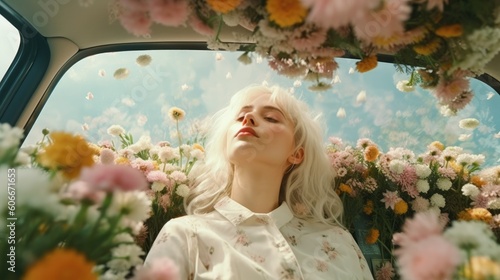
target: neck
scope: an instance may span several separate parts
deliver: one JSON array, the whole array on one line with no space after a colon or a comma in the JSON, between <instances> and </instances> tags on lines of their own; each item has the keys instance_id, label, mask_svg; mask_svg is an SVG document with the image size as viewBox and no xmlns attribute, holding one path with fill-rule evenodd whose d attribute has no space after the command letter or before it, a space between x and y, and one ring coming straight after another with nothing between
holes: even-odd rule
<instances>
[{"instance_id":1,"label":"neck","mask_svg":"<svg viewBox=\"0 0 500 280\"><path fill-rule=\"evenodd\" d=\"M231 190L231 198L253 212L258 213L268 213L279 207L279 195L281 182L283 177L281 168L279 170L268 166L262 167L239 167L235 166L234 177Z\"/></svg>"}]
</instances>

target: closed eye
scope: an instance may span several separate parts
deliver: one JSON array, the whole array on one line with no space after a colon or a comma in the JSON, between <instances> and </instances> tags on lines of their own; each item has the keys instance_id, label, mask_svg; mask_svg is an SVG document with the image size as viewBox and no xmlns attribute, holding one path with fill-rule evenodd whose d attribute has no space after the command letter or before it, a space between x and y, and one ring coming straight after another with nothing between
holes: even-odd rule
<instances>
[{"instance_id":1,"label":"closed eye","mask_svg":"<svg viewBox=\"0 0 500 280\"><path fill-rule=\"evenodd\" d=\"M278 121L278 120L271 117L264 117L265 120L273 123L277 123Z\"/></svg>"}]
</instances>

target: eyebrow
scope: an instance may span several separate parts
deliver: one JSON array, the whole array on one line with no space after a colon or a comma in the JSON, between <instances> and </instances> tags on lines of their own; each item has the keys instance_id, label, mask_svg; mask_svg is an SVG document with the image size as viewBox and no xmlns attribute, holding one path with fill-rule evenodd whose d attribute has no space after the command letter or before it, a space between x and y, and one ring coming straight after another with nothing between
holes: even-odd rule
<instances>
[{"instance_id":1,"label":"eyebrow","mask_svg":"<svg viewBox=\"0 0 500 280\"><path fill-rule=\"evenodd\" d=\"M263 109L267 111L275 111L279 113L286 119L286 117L284 113L278 108L273 106L268 105L263 107ZM246 105L245 107L244 105L240 111L240 112L246 110L251 109L255 106L250 105Z\"/></svg>"}]
</instances>

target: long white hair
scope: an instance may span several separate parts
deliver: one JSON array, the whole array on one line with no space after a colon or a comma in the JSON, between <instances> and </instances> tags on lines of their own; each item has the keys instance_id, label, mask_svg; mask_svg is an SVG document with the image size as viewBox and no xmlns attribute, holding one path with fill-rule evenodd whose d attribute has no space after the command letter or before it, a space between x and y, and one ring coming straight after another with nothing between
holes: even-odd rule
<instances>
[{"instance_id":1,"label":"long white hair","mask_svg":"<svg viewBox=\"0 0 500 280\"><path fill-rule=\"evenodd\" d=\"M206 147L205 160L196 164L190 175L193 181L193 185L190 192L183 202L188 214L200 214L212 211L215 205L222 197L230 195L234 169L228 158L227 149L227 130L236 117L241 108L249 99L252 93L271 93L271 99L284 113L286 118L292 121L295 127L294 135L296 151L301 147L305 150L303 161L284 174L280 191L280 203L285 200L297 217L327 224L340 224L339 219L343 210L342 203L334 188L334 173L324 150L322 129L317 117L312 117L306 104L280 87L250 86L239 91L232 97L229 105L215 114L211 121L212 127L209 131Z\"/></svg>"}]
</instances>

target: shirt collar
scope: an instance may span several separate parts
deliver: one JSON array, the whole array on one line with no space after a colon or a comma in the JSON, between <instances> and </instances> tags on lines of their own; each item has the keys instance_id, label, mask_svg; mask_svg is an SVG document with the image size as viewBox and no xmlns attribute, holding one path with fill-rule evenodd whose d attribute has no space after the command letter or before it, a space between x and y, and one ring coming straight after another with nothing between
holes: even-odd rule
<instances>
[{"instance_id":1,"label":"shirt collar","mask_svg":"<svg viewBox=\"0 0 500 280\"><path fill-rule=\"evenodd\" d=\"M280 228L287 223L294 217L291 211L286 202L284 202L277 208L270 212L266 214L255 213L250 210L232 199L228 197L225 197L215 204L214 209L227 219L234 225L237 226L253 216L257 216L261 217L266 216L270 218L275 224L279 228Z\"/></svg>"}]
</instances>

